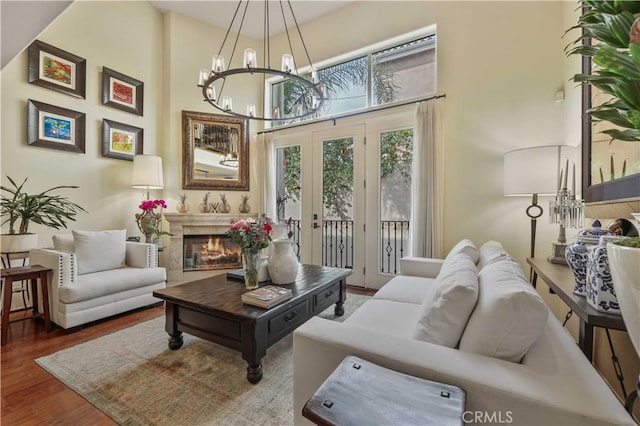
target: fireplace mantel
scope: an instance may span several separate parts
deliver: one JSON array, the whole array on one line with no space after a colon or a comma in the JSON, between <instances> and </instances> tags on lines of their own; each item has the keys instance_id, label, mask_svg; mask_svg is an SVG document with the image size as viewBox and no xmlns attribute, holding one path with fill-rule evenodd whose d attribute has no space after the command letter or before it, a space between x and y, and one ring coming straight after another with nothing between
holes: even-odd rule
<instances>
[{"instance_id":1,"label":"fireplace mantel","mask_svg":"<svg viewBox=\"0 0 640 426\"><path fill-rule=\"evenodd\" d=\"M257 218L256 214L230 214L208 213L198 214L164 213L163 215L169 223L169 231L172 235L170 238L168 276L169 280L183 280L183 257L184 235L200 235L223 234L229 229L232 219L244 219L252 217Z\"/></svg>"}]
</instances>

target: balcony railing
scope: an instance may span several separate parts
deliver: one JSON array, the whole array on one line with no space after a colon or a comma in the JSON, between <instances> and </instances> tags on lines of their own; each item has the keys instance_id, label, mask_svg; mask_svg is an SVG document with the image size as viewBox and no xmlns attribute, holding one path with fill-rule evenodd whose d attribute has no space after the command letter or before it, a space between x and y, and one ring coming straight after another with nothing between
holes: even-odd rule
<instances>
[{"instance_id":1,"label":"balcony railing","mask_svg":"<svg viewBox=\"0 0 640 426\"><path fill-rule=\"evenodd\" d=\"M353 230L353 220L324 220L322 224L322 265L327 266L347 268L353 268L353 260L354 250L352 234ZM381 221L379 239L380 244L379 263L379 273L398 274L399 260L408 252L409 236L409 221ZM297 247L297 255L300 256L300 248L301 220L290 220L288 230Z\"/></svg>"}]
</instances>

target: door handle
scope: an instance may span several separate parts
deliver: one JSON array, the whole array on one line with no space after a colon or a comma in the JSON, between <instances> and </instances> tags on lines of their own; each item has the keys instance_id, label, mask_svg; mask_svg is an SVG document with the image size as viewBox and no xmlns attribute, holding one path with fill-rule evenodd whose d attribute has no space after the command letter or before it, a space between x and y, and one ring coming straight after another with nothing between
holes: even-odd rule
<instances>
[{"instance_id":1,"label":"door handle","mask_svg":"<svg viewBox=\"0 0 640 426\"><path fill-rule=\"evenodd\" d=\"M313 224L313 228L315 229L320 227L317 222L314 222Z\"/></svg>"}]
</instances>

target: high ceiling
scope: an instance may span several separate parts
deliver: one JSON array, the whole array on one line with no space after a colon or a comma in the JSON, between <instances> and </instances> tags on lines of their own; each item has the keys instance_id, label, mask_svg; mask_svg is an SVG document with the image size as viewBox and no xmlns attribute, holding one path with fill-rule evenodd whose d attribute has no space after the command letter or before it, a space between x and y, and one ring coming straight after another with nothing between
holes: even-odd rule
<instances>
[{"instance_id":1,"label":"high ceiling","mask_svg":"<svg viewBox=\"0 0 640 426\"><path fill-rule=\"evenodd\" d=\"M173 11L203 21L222 28L227 28L231 22L238 5L238 0L188 1L171 1L158 0L149 2L162 12ZM313 0L291 0L291 6L299 25L347 5L353 1ZM259 40L263 39L264 0L251 0L249 4L242 30L242 34ZM286 1L269 0L270 35L277 34L285 30L282 18L281 3L287 20L287 28L294 24ZM240 18L247 2L243 0L234 29L239 26Z\"/></svg>"},{"instance_id":2,"label":"high ceiling","mask_svg":"<svg viewBox=\"0 0 640 426\"><path fill-rule=\"evenodd\" d=\"M2 68L32 42L72 2L67 0L55 1L20 1L0 0ZM162 12L171 10L222 28L228 28L238 3L236 0L183 1L173 1L155 0L149 2ZM313 0L291 0L292 7L299 25L347 5L353 1ZM257 39L263 39L264 2L260 0L251 0L241 34ZM269 0L270 16L271 16L270 31L271 35L284 31L284 25L282 21L279 1ZM283 0L282 5L285 9L288 28L292 25L287 3Z\"/></svg>"}]
</instances>

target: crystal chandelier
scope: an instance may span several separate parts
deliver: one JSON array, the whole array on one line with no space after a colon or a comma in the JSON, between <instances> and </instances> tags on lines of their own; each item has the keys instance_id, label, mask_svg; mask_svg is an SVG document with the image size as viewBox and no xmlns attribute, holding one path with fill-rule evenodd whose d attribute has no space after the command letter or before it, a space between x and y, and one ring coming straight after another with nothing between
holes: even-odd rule
<instances>
[{"instance_id":1,"label":"crystal chandelier","mask_svg":"<svg viewBox=\"0 0 640 426\"><path fill-rule=\"evenodd\" d=\"M280 69L272 68L270 59L269 8L270 0L264 0L263 50L262 55L264 60L261 66L257 52L251 48L244 49L242 67L236 68L226 68L222 53L234 25L239 18L239 25L228 63L231 66L246 15L250 0L240 0L219 50L217 54L213 56L210 70L204 69L199 72L198 87L201 87L204 100L220 111L245 119L254 119L268 121L287 119L297 119L308 116L314 113L323 105L325 88L319 80L317 71L314 67L309 55L292 8L290 0L286 0L286 4L289 8L296 31L310 67L308 73L300 75L296 67L296 58L292 45L282 0L278 2L281 15L291 53L287 53L282 56ZM257 115L256 106L252 104L246 105L246 113L234 108L232 97L223 92L227 78L243 74L262 75L264 81L269 76L281 76L292 81L297 90L297 98L289 113L285 116L283 111L276 107L264 112L262 116ZM244 3L244 7L241 18L239 14Z\"/></svg>"}]
</instances>

